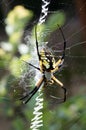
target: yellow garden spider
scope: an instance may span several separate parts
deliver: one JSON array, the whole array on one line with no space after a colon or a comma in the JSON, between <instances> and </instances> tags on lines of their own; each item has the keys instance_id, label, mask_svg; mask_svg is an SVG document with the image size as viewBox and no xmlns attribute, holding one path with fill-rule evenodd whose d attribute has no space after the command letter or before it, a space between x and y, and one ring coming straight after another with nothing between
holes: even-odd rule
<instances>
[{"instance_id":1,"label":"yellow garden spider","mask_svg":"<svg viewBox=\"0 0 86 130\"><path fill-rule=\"evenodd\" d=\"M56 77L55 79L54 73L58 71L59 71L59 70L63 64L65 56L66 42L63 32L61 28L61 27L58 26L61 32L64 42L64 46L63 53L60 59L56 62L55 63L55 59L51 52L48 50L47 51L44 47L40 52L39 50L37 36L37 25L35 28L35 36L36 42L37 56L38 54L40 68L39 68L35 66L30 63L28 63L28 64L38 70L42 73L42 76L37 83L34 89L21 98L20 99L20 100L24 100L25 105L33 96L39 89L43 83L48 85L48 84L52 85L50 84L56 83L63 89L64 93L64 97L60 99L60 102L65 102L66 100L66 88L64 87L62 82L60 82Z\"/></svg>"}]
</instances>

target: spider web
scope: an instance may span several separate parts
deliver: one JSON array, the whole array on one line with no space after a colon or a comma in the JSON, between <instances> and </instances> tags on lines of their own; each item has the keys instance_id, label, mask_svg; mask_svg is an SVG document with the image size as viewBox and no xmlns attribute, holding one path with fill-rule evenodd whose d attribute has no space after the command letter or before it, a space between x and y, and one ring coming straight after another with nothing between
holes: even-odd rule
<instances>
[{"instance_id":1,"label":"spider web","mask_svg":"<svg viewBox=\"0 0 86 130\"><path fill-rule=\"evenodd\" d=\"M81 85L84 86L86 85L85 79L86 81L86 71L85 67L86 55L85 50L86 42L83 37L82 33L86 28L86 26L81 26L80 22L78 17L73 14L72 13L72 17L67 19L67 21L63 27L62 28L65 38L67 42L66 52L65 61L63 67L59 73L55 74L56 77L62 81L67 88L68 89L69 97L71 97L73 93L74 96L74 90L75 90L81 86ZM35 73L35 68L34 70L31 66L30 69L29 66L25 63L23 61L23 65L22 69L24 68L28 68L22 73L21 78L23 82L24 79L23 86L22 85L21 89L17 90L18 92L18 97L14 95L13 95L16 99L14 100L16 100L21 96L27 92L28 88L28 83L29 85L29 92L31 88L32 90L32 86L35 85L35 82L32 83L32 80L34 80L34 76L38 73ZM57 61L59 58L60 55L61 57L63 50L63 40L61 34L59 30L57 30L50 35L47 46L53 51L56 59ZM63 97L63 93L57 85L53 85L55 86L48 86L44 88L44 97L46 101L50 103L50 107L54 106L53 105L57 106L56 104L58 99L52 98L53 96L59 99L61 97ZM28 121L23 113L24 109L23 110L24 104L22 108L23 109L16 107L17 111L16 115L17 117L20 113L21 114L24 121L25 128L28 128L29 126L29 118ZM69 3L61 2L58 4L62 6L60 7L64 7L64 11L65 10L69 7L70 10L73 6L73 4L71 3ZM6 101L11 102L8 97L0 97L1 98L5 99ZM86 4L84 4L83 7L80 8L80 12L84 13L83 12L83 8ZM36 61L35 59L35 64L38 65L37 62L38 60L35 54ZM52 11L50 10L49 14L53 13L57 13L54 11ZM69 74L69 77L65 76L65 72ZM33 61L32 63L34 64L34 54L32 57ZM84 88L83 86L82 94L83 93L85 93ZM12 88L14 92L14 88L12 86ZM32 100L33 102L34 100L35 96ZM19 85L20 81L20 79L18 82ZM3 22L4 20L1 22L4 24ZM18 88L16 85L16 89ZM70 89L72 86L72 90ZM29 68L30 71L28 71ZM30 110L32 108L31 106ZM32 51L31 54L32 56ZM12 95L12 90L11 93ZM33 8L35 8L34 6ZM33 104L32 105L33 107Z\"/></svg>"}]
</instances>

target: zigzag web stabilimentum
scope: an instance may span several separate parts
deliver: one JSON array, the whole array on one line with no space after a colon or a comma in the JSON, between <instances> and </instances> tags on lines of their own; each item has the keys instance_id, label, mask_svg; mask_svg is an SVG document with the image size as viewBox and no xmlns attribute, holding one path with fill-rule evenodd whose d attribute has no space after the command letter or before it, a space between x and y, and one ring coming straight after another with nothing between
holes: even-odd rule
<instances>
[{"instance_id":1,"label":"zigzag web stabilimentum","mask_svg":"<svg viewBox=\"0 0 86 130\"><path fill-rule=\"evenodd\" d=\"M44 83L42 83L41 87L38 91L38 96L36 98L36 103L34 109L33 115L34 115L33 119L31 120L31 124L30 128L33 130L39 130L42 126L43 128L43 116L42 118L43 114L42 110L43 108L43 92L42 94L41 89L44 85ZM45 23L46 18L48 13L49 3L50 5L50 0L42 0L42 6L41 13L38 23L39 27L40 26L44 23ZM36 81L40 79L40 76L38 74L38 70L36 73L36 78L37 76ZM39 36L40 34L37 30L37 35L39 33ZM42 35L41 36L42 38Z\"/></svg>"}]
</instances>

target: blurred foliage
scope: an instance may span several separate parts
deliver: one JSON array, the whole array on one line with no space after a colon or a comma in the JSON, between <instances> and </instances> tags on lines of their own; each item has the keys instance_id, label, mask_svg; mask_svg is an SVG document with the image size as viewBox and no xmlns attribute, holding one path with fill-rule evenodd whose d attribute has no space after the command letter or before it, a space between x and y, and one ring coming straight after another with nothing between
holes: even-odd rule
<instances>
[{"instance_id":1,"label":"blurred foliage","mask_svg":"<svg viewBox=\"0 0 86 130\"><path fill-rule=\"evenodd\" d=\"M21 30L24 28L28 21L29 22L33 16L33 12L24 8L23 6L16 6L8 15L5 21L7 25L6 27L6 31L8 35L11 35L11 38L13 33L17 33L24 30Z\"/></svg>"},{"instance_id":2,"label":"blurred foliage","mask_svg":"<svg viewBox=\"0 0 86 130\"><path fill-rule=\"evenodd\" d=\"M52 108L50 112L47 111L49 110L44 110L48 112L44 114L44 126L45 126L44 128L48 130L67 130L65 129L72 130L79 130L77 129L82 130L82 129L85 130L86 128L86 109L85 105L86 101L86 96L80 95L81 96L76 96L68 100L67 101L66 103L62 104L59 106L55 108L54 107L54 111ZM46 120L47 118L47 122Z\"/></svg>"},{"instance_id":3,"label":"blurred foliage","mask_svg":"<svg viewBox=\"0 0 86 130\"><path fill-rule=\"evenodd\" d=\"M26 129L29 130L30 122L32 118L33 109L35 101L34 102L35 96L33 98L30 103L26 106L24 105L16 99L15 98L16 102L15 103L14 98L21 96L25 90L26 89L21 86L20 90L19 87L19 80L23 73L27 71L26 66L23 65L23 60L28 61L31 57L31 56L29 52L28 46L22 43L21 42L21 38L23 34L25 26L30 22L34 15L32 11L28 10L21 6L17 6L9 13L5 21L6 23L6 31L9 37L7 42L2 41L1 43L0 54L0 82L0 114L1 114L6 118L10 120L12 127L11 129L18 130L22 130ZM49 110L47 101L45 101L44 106L44 110L43 108L44 113L43 117L44 121L44 126L40 129L43 130L86 130L86 109L85 105L86 101L86 96L75 96L67 101L66 103L59 105L61 106L56 107ZM50 15L45 25L42 25L37 28L38 29L40 33L45 33L47 28L51 31L45 34L47 35L42 37L38 36L39 43L41 43L45 40L46 42L46 36L48 37L49 37L50 33L54 31L58 28L58 23L61 27L64 24L65 20L65 14L62 12L58 11L58 12L52 15ZM32 42L35 38L34 33L34 27L32 30L32 36L31 38ZM12 87L15 93L16 92L15 94L11 93L11 92ZM25 47L25 51L23 51L24 49ZM33 45L32 48L34 47ZM53 107L53 103L52 106Z\"/></svg>"}]
</instances>

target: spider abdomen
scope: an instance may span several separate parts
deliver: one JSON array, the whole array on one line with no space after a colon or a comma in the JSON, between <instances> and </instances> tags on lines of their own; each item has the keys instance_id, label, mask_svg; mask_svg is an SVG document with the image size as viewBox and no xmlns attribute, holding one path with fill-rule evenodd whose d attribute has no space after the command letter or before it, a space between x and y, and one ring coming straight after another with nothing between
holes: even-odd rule
<instances>
[{"instance_id":1,"label":"spider abdomen","mask_svg":"<svg viewBox=\"0 0 86 130\"><path fill-rule=\"evenodd\" d=\"M53 73L45 71L45 73L46 83L51 85L52 84L54 83L52 79Z\"/></svg>"},{"instance_id":2,"label":"spider abdomen","mask_svg":"<svg viewBox=\"0 0 86 130\"><path fill-rule=\"evenodd\" d=\"M47 80L51 80L52 76L52 73L50 72L45 71L45 77Z\"/></svg>"}]
</instances>

